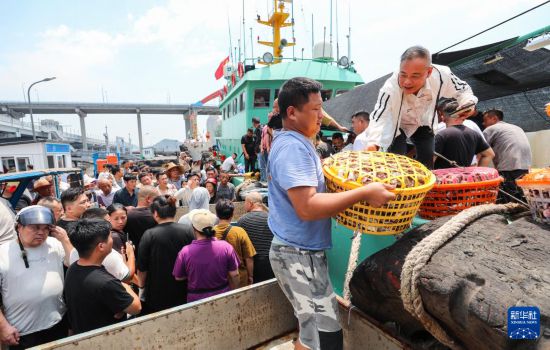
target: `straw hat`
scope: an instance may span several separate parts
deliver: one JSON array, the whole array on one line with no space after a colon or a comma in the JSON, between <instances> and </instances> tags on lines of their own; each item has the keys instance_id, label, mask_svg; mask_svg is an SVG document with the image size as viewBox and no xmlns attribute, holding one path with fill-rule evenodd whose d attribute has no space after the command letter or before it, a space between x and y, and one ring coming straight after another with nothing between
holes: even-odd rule
<instances>
[{"instance_id":1,"label":"straw hat","mask_svg":"<svg viewBox=\"0 0 550 350\"><path fill-rule=\"evenodd\" d=\"M169 163L163 165L164 170L167 172L168 172L172 169L177 168L180 175L184 173L184 167L180 165L178 165L173 162L169 162Z\"/></svg>"},{"instance_id":2,"label":"straw hat","mask_svg":"<svg viewBox=\"0 0 550 350\"><path fill-rule=\"evenodd\" d=\"M35 191L39 189L39 188L51 186L52 184L51 182L44 178L39 178L41 179L36 180L33 185L33 190Z\"/></svg>"}]
</instances>

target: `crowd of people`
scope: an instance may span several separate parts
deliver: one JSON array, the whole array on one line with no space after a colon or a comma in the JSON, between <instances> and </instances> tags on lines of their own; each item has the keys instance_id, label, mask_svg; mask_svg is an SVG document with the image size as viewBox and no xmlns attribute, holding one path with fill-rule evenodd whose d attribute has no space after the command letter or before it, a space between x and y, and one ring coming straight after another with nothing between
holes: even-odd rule
<instances>
[{"instance_id":1,"label":"crowd of people","mask_svg":"<svg viewBox=\"0 0 550 350\"><path fill-rule=\"evenodd\" d=\"M482 113L474 109L477 99L468 84L457 77L446 67L432 64L430 52L423 47L410 47L401 56L399 69L383 84L373 112L359 111L350 116L352 131L342 126L324 111L320 83L306 78L292 78L282 86L265 126L256 118L241 140L246 172L255 172L258 163L262 181L269 181L270 215L259 192L248 193L243 204L247 213L235 221L236 188L230 181L238 156L234 153L219 166L210 160L191 162L188 154L182 152L178 163L166 163L160 172L145 166L138 168L128 161L104 170L95 178L85 177L82 186L59 185L63 190L59 199L53 197L52 180L45 178L34 182L34 204L23 209L14 218L7 207L0 205L0 280L4 308L0 315L0 341L14 348L23 348L50 340L112 324L136 315L143 315L204 298L275 277L292 305L300 326L296 349L343 348L342 333L336 299L329 277L325 250L331 248L331 218L360 200L378 208L396 197L390 185L374 183L341 193L326 193L321 160L335 153L348 150L381 150L412 156L429 168L493 164L506 179L505 189L519 196L513 181L531 166L531 152L524 131L504 121L504 113L494 108ZM337 130L329 139L320 133L320 125ZM178 207L189 207L189 212L176 220Z\"/></svg>"},{"instance_id":2,"label":"crowd of people","mask_svg":"<svg viewBox=\"0 0 550 350\"><path fill-rule=\"evenodd\" d=\"M60 196L56 199L52 178L46 177L34 181L32 204L15 213L6 205L0 203L0 284L3 307L0 317L0 341L12 349L24 348L116 323L131 317L148 314L266 280L274 277L268 256L273 235L267 224L268 214L261 193L255 192L247 193L244 202L237 203L235 186L230 182L236 156L220 165L211 158L198 167L198 162L189 162L188 155L184 153L179 164L169 162L157 171L147 166L137 167L128 161L100 172L96 177L85 175L80 184L69 186L59 179ZM236 219L235 210L237 205L243 206L245 214ZM177 215L179 206L188 208L186 215Z\"/></svg>"}]
</instances>

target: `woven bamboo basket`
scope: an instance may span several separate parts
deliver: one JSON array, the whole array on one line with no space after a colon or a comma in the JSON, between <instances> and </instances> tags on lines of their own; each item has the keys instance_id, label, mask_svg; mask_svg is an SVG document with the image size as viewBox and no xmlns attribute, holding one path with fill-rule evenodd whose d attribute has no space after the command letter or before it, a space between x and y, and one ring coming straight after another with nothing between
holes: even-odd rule
<instances>
[{"instance_id":1,"label":"woven bamboo basket","mask_svg":"<svg viewBox=\"0 0 550 350\"><path fill-rule=\"evenodd\" d=\"M323 167L328 192L336 193L355 189L372 182L378 182L395 185L396 199L379 208L373 208L365 201L358 202L337 215L336 220L342 225L365 234L382 235L391 235L398 234L409 228L416 213L426 194L433 186L435 182L435 176L425 167L420 163L407 157L391 153L362 151L358 152L350 151L339 153L325 160Z\"/></svg>"}]
</instances>

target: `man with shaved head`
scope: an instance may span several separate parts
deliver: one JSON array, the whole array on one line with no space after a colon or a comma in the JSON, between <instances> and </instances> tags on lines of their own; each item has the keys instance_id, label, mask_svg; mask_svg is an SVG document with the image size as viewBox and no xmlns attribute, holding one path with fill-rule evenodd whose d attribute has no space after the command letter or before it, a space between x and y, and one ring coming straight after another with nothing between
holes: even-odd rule
<instances>
[{"instance_id":1,"label":"man with shaved head","mask_svg":"<svg viewBox=\"0 0 550 350\"><path fill-rule=\"evenodd\" d=\"M137 198L138 200L137 207L128 211L127 220L125 230L128 234L130 239L135 245L135 252L138 252L139 245L141 238L146 230L157 225L150 210L150 206L155 198L160 195L158 189L152 186L143 186L138 193Z\"/></svg>"},{"instance_id":2,"label":"man with shaved head","mask_svg":"<svg viewBox=\"0 0 550 350\"><path fill-rule=\"evenodd\" d=\"M242 227L247 233L257 253L254 257L254 282L257 283L268 279L275 278L269 260L269 251L273 237L273 234L269 228L267 221L268 214L262 200L262 195L258 192L251 192L246 196L244 206L247 213L240 218L238 222L238 226Z\"/></svg>"},{"instance_id":3,"label":"man with shaved head","mask_svg":"<svg viewBox=\"0 0 550 350\"><path fill-rule=\"evenodd\" d=\"M113 199L116 192L113 188L112 181L107 178L100 178L98 181L98 186L99 190L96 191L96 195L98 203L101 207L107 207L113 203Z\"/></svg>"}]
</instances>

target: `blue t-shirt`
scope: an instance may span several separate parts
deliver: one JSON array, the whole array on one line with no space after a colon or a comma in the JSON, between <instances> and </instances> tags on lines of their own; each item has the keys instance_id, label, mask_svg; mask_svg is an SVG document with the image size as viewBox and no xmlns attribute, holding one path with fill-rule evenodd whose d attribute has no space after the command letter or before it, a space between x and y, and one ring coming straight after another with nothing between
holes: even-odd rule
<instances>
[{"instance_id":1,"label":"blue t-shirt","mask_svg":"<svg viewBox=\"0 0 550 350\"><path fill-rule=\"evenodd\" d=\"M320 161L315 149L308 138L294 131L282 131L276 135L273 141L268 161L269 219L268 224L275 237L275 241L280 241L291 246L311 250L322 250L332 248L330 219L308 221L300 220L288 196L287 191L292 188L306 186L315 187L318 193L325 192L325 184Z\"/></svg>"}]
</instances>

